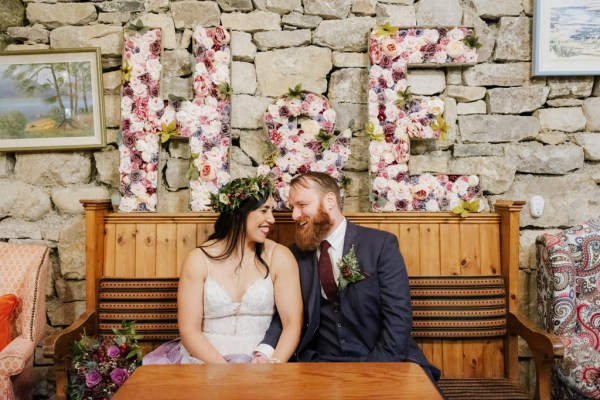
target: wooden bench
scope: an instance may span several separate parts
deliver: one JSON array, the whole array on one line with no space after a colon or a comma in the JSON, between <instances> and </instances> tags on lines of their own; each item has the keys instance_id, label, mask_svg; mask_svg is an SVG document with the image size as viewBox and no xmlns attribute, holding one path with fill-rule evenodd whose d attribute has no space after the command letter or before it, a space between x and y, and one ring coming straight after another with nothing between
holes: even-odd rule
<instances>
[{"instance_id":1,"label":"wooden bench","mask_svg":"<svg viewBox=\"0 0 600 400\"><path fill-rule=\"evenodd\" d=\"M524 202L497 201L494 213L471 214L467 219L448 213L360 213L346 214L347 218L357 224L381 229L397 235L410 277L413 308L413 334L429 360L443 371L440 388L449 399L479 398L520 399L528 398L519 388L518 335L525 339L533 352L536 366L536 399L550 399L550 365L553 357L562 357L562 346L559 339L536 328L519 313L518 274L519 240L519 214ZM68 328L49 337L45 342L44 354L55 359L57 398L64 399L69 346L85 330L89 334L111 335L111 327L118 325L123 318L137 321L138 330L145 336L144 345L146 352L167 340L178 336L176 295L179 272L188 253L209 236L216 217L215 213L116 213L109 211L110 201L85 201L86 219L86 312ZM270 235L272 239L287 245L293 241L294 229L290 213L276 214L277 222Z\"/></svg>"}]
</instances>

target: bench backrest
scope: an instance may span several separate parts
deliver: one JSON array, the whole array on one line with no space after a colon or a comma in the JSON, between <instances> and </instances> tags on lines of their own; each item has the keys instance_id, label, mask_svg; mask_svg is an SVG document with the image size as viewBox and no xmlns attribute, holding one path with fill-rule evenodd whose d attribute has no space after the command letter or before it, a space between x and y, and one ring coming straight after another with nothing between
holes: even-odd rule
<instances>
[{"instance_id":1,"label":"bench backrest","mask_svg":"<svg viewBox=\"0 0 600 400\"><path fill-rule=\"evenodd\" d=\"M518 344L516 338L506 334L504 312L518 309L519 214L524 202L496 201L494 213L471 214L466 219L450 213L362 213L344 214L354 223L394 233L398 238L411 280L414 312L414 331L418 342L431 362L441 368L445 377L507 377L512 380L518 379ZM100 286L101 278L169 278L176 284L183 262L190 251L206 240L212 230L217 216L213 213L115 213L109 211L110 201L84 201L86 212L86 255L87 259L86 298L88 311L99 311L108 317L111 313L100 306L108 299L108 286ZM292 243L295 228L290 213L278 213L270 238L286 245ZM176 325L171 328L159 327L150 319L145 333L149 338L152 330L157 342L176 336ZM495 281L498 291L480 296L481 283L468 279L487 279L490 275L502 281ZM176 324L176 308L173 302L162 311L171 324ZM461 304L469 304L467 308L458 307L453 310L445 306L457 301ZM111 310L133 310L132 306L121 304ZM170 287L170 296L176 296L176 289ZM148 288L139 290L138 294L148 292ZM503 296L505 304L496 301ZM134 292L134 302L139 302Z\"/></svg>"},{"instance_id":2,"label":"bench backrest","mask_svg":"<svg viewBox=\"0 0 600 400\"><path fill-rule=\"evenodd\" d=\"M410 279L413 313L413 337L418 338L484 338L503 337L506 333L506 308L504 280L502 276L448 278L442 277L414 277ZM113 328L119 328L122 320L136 321L137 332L142 335L144 341L166 341L179 337L177 322L177 278L102 278L99 287L98 318L98 331L101 336L108 337L113 336Z\"/></svg>"}]
</instances>

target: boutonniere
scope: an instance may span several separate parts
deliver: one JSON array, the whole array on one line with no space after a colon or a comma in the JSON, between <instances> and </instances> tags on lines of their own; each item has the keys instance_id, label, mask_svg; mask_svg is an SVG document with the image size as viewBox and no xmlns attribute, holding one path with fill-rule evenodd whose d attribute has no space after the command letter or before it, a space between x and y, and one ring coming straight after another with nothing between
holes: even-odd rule
<instances>
[{"instance_id":1,"label":"boutonniere","mask_svg":"<svg viewBox=\"0 0 600 400\"><path fill-rule=\"evenodd\" d=\"M340 272L339 279L339 289L342 290L350 283L355 283L366 278L360 271L360 266L357 257L356 257L354 245L352 245L348 253L338 260L337 266Z\"/></svg>"}]
</instances>

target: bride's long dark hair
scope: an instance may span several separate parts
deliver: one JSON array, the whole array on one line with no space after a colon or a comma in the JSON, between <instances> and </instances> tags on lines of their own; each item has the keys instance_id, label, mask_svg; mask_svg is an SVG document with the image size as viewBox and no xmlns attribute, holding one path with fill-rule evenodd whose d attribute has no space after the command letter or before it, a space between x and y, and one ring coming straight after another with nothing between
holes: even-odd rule
<instances>
[{"instance_id":1,"label":"bride's long dark hair","mask_svg":"<svg viewBox=\"0 0 600 400\"><path fill-rule=\"evenodd\" d=\"M235 270L238 271L241 267L245 249L244 243L246 238L247 218L249 213L258 209L267 201L269 194L257 199L252 196L242 201L239 206L233 212L227 213L221 213L214 225L214 233L209 236L208 240L226 241L226 245L224 251L217 255L213 256L208 253L205 249L207 245L200 245L199 247L208 258L215 260L224 260L231 256L238 246L241 248L240 260ZM255 260L266 268L265 279L269 274L269 266L262 257L264 249L264 243L256 243L255 252Z\"/></svg>"}]
</instances>

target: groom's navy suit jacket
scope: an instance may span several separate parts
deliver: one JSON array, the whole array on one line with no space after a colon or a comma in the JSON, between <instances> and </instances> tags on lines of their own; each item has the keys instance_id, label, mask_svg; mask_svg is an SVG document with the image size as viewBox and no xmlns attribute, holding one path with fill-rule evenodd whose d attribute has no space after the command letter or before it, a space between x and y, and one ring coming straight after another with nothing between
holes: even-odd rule
<instances>
[{"instance_id":1,"label":"groom's navy suit jacket","mask_svg":"<svg viewBox=\"0 0 600 400\"><path fill-rule=\"evenodd\" d=\"M439 371L428 363L424 355L411 336L412 311L408 278L403 258L400 253L396 236L387 232L355 225L348 221L344 239L343 252L344 256L354 246L360 269L365 279L355 283L349 283L339 294L339 308L348 322L352 324L360 339L371 350L360 361L390 362L395 361L411 361L431 370L434 376L439 377ZM296 353L296 361L313 361L315 352L308 347L316 334L320 324L321 290L316 252L304 252L292 244L291 249L299 264L300 278L304 308L304 325L300 343ZM275 317L263 342L275 346L281 330L281 321Z\"/></svg>"}]
</instances>

